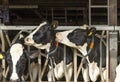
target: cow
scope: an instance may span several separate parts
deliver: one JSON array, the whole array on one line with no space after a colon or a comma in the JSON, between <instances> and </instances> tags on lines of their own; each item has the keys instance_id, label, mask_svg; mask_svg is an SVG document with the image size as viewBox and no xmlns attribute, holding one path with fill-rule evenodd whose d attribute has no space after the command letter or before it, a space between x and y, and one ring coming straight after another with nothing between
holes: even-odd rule
<instances>
[{"instance_id":1,"label":"cow","mask_svg":"<svg viewBox=\"0 0 120 82\"><path fill-rule=\"evenodd\" d=\"M69 30L61 32L57 32L56 35L56 39L57 41L70 47L72 47L78 50L83 56L83 57L87 58L86 59L87 64L86 62L84 66L83 64L82 70L83 76L84 81L87 82L90 80L94 82L96 82L98 78L98 77L100 74L100 68L99 70L100 64L100 38L99 38L95 36L96 32L96 29L93 27L90 28L92 29L85 28L87 29L83 28L79 28L71 30ZM106 78L106 68L105 70L106 62L106 48L104 44L102 42L102 69L104 81Z\"/></svg>"},{"instance_id":2,"label":"cow","mask_svg":"<svg viewBox=\"0 0 120 82\"><path fill-rule=\"evenodd\" d=\"M33 62L34 58L32 59L29 57L31 56L29 52L28 54L27 47L28 46L24 45L24 37L26 36L26 32L25 34L24 32L20 34L18 39L17 39L15 43L12 44L10 48L9 48L5 54L5 56L4 56L6 61L6 65L9 67L9 71L7 77L6 75L6 80L9 81L15 82L19 82L23 81L28 80L29 76L29 71L27 70L29 70L28 66L29 68L28 63L29 65L29 60L32 60ZM36 62L33 63L32 61L30 64L31 67L32 65L32 70L30 71L34 73L32 73L34 78L32 79L35 81L36 81L38 73L38 63ZM36 61L36 58L35 59Z\"/></svg>"},{"instance_id":3,"label":"cow","mask_svg":"<svg viewBox=\"0 0 120 82\"><path fill-rule=\"evenodd\" d=\"M116 68L116 74L115 81L113 82L119 82L120 80L120 56L118 55L117 61L118 59L118 64Z\"/></svg>"},{"instance_id":4,"label":"cow","mask_svg":"<svg viewBox=\"0 0 120 82\"><path fill-rule=\"evenodd\" d=\"M51 24L47 21L42 21L44 22L40 23L40 25L33 30L24 40L26 45L33 46L37 48L42 50L46 50L47 54L47 57L52 60L53 64L53 67L50 63L48 64L50 69L51 69L52 67L54 72L51 71L53 70L49 70L48 75L47 73L48 79L48 81L52 81L53 80L52 77L52 72L53 74L57 80L61 80L61 78L65 75L64 70L64 65L63 61L64 57L63 59L64 55L64 48L63 50L64 45L60 44L59 43L59 47L55 39L55 35L56 31L55 28L56 28L58 24L59 23L55 21ZM67 47L66 50L66 64L67 64L66 66L68 78L67 77L67 82L71 82L70 81L72 74L73 67L72 58L73 52L71 48L69 47Z\"/></svg>"}]
</instances>

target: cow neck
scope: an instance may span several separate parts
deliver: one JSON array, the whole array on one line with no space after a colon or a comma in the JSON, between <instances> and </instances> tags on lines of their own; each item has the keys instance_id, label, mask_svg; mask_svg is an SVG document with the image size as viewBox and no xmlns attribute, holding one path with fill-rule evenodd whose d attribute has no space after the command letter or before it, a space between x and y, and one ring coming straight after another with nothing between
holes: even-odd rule
<instances>
[{"instance_id":1,"label":"cow neck","mask_svg":"<svg viewBox=\"0 0 120 82\"><path fill-rule=\"evenodd\" d=\"M48 56L52 55L56 52L59 45L58 41L55 40L55 32L53 30L51 33L52 38L51 36L52 39L50 43L51 43L50 49L47 55Z\"/></svg>"},{"instance_id":2,"label":"cow neck","mask_svg":"<svg viewBox=\"0 0 120 82\"><path fill-rule=\"evenodd\" d=\"M87 55L86 53L85 57L88 56L94 47L94 40L95 36L93 34L92 36L92 40L91 38L90 43L88 41L89 46L88 47Z\"/></svg>"},{"instance_id":3,"label":"cow neck","mask_svg":"<svg viewBox=\"0 0 120 82\"><path fill-rule=\"evenodd\" d=\"M83 58L82 59L81 62L84 63L86 63L86 61L90 62L87 57L88 57L94 47L94 35L92 35L92 39L88 38L87 42L89 45L87 50L87 54L85 55L81 55L83 56L79 55Z\"/></svg>"}]
</instances>

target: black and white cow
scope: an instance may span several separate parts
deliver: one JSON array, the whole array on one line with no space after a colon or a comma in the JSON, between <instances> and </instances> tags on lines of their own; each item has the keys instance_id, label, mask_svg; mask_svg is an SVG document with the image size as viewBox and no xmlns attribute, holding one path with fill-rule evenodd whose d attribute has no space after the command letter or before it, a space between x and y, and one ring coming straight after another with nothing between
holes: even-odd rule
<instances>
[{"instance_id":1,"label":"black and white cow","mask_svg":"<svg viewBox=\"0 0 120 82\"><path fill-rule=\"evenodd\" d=\"M95 36L96 29L95 28L87 29L78 28L78 29L71 30L62 32L58 32L56 33L56 37L57 41L68 46L78 49L83 56L86 57L84 56L89 55L85 58L87 59L88 67L89 68L85 68L85 66L83 66L83 77L85 82L88 82L89 80L89 76L91 80L95 82L100 74L100 68L99 70L100 62L100 40L99 38ZM102 68L104 79L106 79L106 72L105 68L106 64L106 48L104 44L102 44Z\"/></svg>"},{"instance_id":2,"label":"black and white cow","mask_svg":"<svg viewBox=\"0 0 120 82\"><path fill-rule=\"evenodd\" d=\"M7 81L16 81L14 82L21 81L19 82L24 81L28 78L28 73L29 67L28 69L29 52L28 54L27 49L26 47L28 46L24 45L24 37L26 37L22 35L24 34L20 34L20 36L14 44L12 44L12 45L8 51L6 52L5 57L6 62L9 68L9 72L7 77ZM34 72L33 78L34 77L36 77L32 80L36 81L34 80L37 78L38 70L38 64L36 63L33 65L32 63L33 67L31 71ZM36 72L36 76L35 74Z\"/></svg>"},{"instance_id":3,"label":"black and white cow","mask_svg":"<svg viewBox=\"0 0 120 82\"><path fill-rule=\"evenodd\" d=\"M63 45L61 44L58 46L54 45L58 42L55 41L55 32L54 28L57 26L57 22L53 23L52 25L45 21L46 22L43 22L39 25L41 26L39 26L32 31L32 33L25 38L25 44L33 46L39 49L45 49L49 55L49 56L52 60L53 61L54 73L56 79L59 80L64 76L64 68L63 64L64 65L63 61L64 53L63 49ZM67 47L66 50L66 54L67 58L66 56L67 70L68 75L67 82L71 81L70 80L72 75L72 68L73 70L72 66L73 62L72 64L72 56L73 54L71 48ZM52 81L52 72L53 71L49 70L48 75L48 81ZM49 63L49 67L51 70L51 66ZM52 54L49 54L50 53Z\"/></svg>"}]
</instances>

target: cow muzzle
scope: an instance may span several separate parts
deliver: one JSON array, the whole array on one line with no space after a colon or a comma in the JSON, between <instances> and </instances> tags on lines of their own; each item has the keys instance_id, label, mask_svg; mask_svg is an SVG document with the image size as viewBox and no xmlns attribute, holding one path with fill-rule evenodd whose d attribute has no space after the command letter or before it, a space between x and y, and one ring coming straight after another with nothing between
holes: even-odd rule
<instances>
[{"instance_id":1,"label":"cow muzzle","mask_svg":"<svg viewBox=\"0 0 120 82\"><path fill-rule=\"evenodd\" d=\"M28 45L33 45L34 44L34 40L32 38L28 37L27 36L24 40L25 44Z\"/></svg>"},{"instance_id":2,"label":"cow muzzle","mask_svg":"<svg viewBox=\"0 0 120 82\"><path fill-rule=\"evenodd\" d=\"M57 33L56 34L56 41L61 42L62 40L62 36L59 32Z\"/></svg>"}]
</instances>

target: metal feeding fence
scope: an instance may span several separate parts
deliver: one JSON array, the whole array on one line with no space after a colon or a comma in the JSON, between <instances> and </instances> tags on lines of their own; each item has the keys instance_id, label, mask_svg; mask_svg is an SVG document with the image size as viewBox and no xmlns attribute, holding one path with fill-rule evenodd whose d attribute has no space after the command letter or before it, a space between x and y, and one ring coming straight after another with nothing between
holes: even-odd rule
<instances>
[{"instance_id":1,"label":"metal feeding fence","mask_svg":"<svg viewBox=\"0 0 120 82\"><path fill-rule=\"evenodd\" d=\"M101 35L97 36L101 39L101 42L103 37L101 36L106 36L106 44L105 42L106 48L106 64L107 74L107 78L106 82L111 82L109 81L113 82L115 77L115 70L117 65L117 61L118 47L118 36L120 32L119 33L120 27L118 26L111 26L103 25L97 26L98 25L94 26L91 27L95 27L98 31L103 31ZM3 37L5 36L6 37L9 44L10 46L11 44L11 43L9 39L9 36L6 32L4 36L3 32L5 32L7 30L21 30L19 31L31 30L35 28L37 26L7 26L1 25L0 28L0 36L2 44L2 51L5 52L5 45L4 41L5 42ZM74 64L74 82L78 82L78 80L77 80L80 73L81 68L82 64L82 62L79 67L77 67L77 63L80 63L78 62L77 61L77 57L79 57L79 55L76 51L75 49L74 51L74 62L73 60ZM82 26L57 26L59 27L55 30L67 30L79 28ZM42 80L42 77L44 73L46 67L42 68L44 69L42 71L40 66L39 69L40 67L39 71L40 69L39 73L40 71L39 75L40 79L39 77L39 82L43 81ZM7 69L5 65L5 59L3 59L2 62L2 67L4 68L3 75L5 77L6 77L7 71L4 69ZM64 65L65 75L66 73L66 54L64 53ZM41 66L41 60L40 58L42 57L39 57L39 63ZM46 65L48 62L48 61L47 59L44 65L45 67ZM65 53L66 52L66 48L64 46L64 51ZM106 30L106 35L104 35L104 33ZM102 60L103 59L99 60L102 61ZM112 74L112 78L111 76Z\"/></svg>"}]
</instances>

